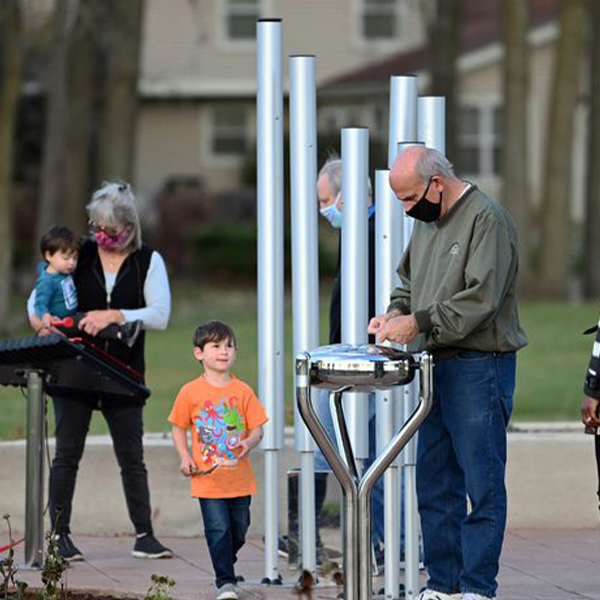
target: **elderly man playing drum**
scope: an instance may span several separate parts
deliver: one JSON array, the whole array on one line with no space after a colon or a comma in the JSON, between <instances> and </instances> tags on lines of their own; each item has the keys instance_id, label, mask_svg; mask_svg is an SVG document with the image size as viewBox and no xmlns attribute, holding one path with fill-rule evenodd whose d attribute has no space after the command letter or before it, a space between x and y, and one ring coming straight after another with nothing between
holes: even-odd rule
<instances>
[{"instance_id":1,"label":"elderly man playing drum","mask_svg":"<svg viewBox=\"0 0 600 600\"><path fill-rule=\"evenodd\" d=\"M528 342L519 324L516 301L518 261L516 232L509 215L499 204L474 186L457 178L448 160L437 151L420 145L406 148L397 158L390 173L390 183L406 214L416 219L412 237L398 269L402 287L393 291L388 313L372 318L368 330L381 341L388 340L408 345L410 351L430 350L434 357L433 408L419 431L417 465L417 494L429 580L419 600L448 600L462 595L462 600L481 600L495 597L507 508L505 482L506 431L512 407L515 384L516 352ZM467 512L467 496L472 509Z\"/></svg>"}]
</instances>

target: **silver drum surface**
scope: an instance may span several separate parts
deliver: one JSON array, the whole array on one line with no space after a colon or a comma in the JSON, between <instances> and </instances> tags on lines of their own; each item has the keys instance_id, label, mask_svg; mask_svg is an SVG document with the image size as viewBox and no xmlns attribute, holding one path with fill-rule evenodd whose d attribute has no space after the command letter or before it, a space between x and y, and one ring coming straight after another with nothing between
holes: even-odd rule
<instances>
[{"instance_id":1,"label":"silver drum surface","mask_svg":"<svg viewBox=\"0 0 600 600\"><path fill-rule=\"evenodd\" d=\"M411 382L418 367L418 363L411 354L391 347L369 344L355 346L347 344L336 344L317 348L308 353L310 357L310 385L320 388L337 389L343 386L353 386L353 391L366 392L391 388L400 385L405 385Z\"/></svg>"}]
</instances>

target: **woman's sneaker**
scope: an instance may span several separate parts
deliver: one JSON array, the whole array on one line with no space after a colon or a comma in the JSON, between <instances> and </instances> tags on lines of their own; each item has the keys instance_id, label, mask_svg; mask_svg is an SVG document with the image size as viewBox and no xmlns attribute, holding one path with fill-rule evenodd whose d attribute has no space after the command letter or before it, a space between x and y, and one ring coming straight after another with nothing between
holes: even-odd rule
<instances>
[{"instance_id":1,"label":"woman's sneaker","mask_svg":"<svg viewBox=\"0 0 600 600\"><path fill-rule=\"evenodd\" d=\"M67 533L55 534L55 546L58 553L63 558L68 561L80 561L84 559L83 555L76 547Z\"/></svg>"},{"instance_id":2,"label":"woman's sneaker","mask_svg":"<svg viewBox=\"0 0 600 600\"><path fill-rule=\"evenodd\" d=\"M133 556L137 558L148 558L153 559L168 558L172 558L173 555L171 550L162 545L152 534L146 534L137 538L132 553Z\"/></svg>"}]
</instances>

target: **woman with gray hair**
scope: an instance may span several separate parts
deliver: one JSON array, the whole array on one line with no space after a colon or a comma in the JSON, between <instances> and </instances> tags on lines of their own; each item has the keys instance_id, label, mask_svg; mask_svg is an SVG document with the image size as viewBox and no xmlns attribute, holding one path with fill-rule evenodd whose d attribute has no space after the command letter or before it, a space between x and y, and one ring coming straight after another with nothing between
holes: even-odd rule
<instances>
[{"instance_id":1,"label":"woman with gray hair","mask_svg":"<svg viewBox=\"0 0 600 600\"><path fill-rule=\"evenodd\" d=\"M128 183L109 182L96 191L87 207L91 236L82 246L74 278L79 300L79 309L86 313L77 326L89 335L95 336L108 325L142 321L144 329L166 329L170 313L170 290L165 264L160 254L142 244L140 223L134 196ZM85 397L74 399L54 396L53 400L56 428L56 449L50 472L50 514L60 554L68 560L81 560L83 556L70 539L70 520L76 476L93 410L99 409L107 422L120 468L129 515L137 535L132 555L142 558L165 558L173 556L153 535L148 477L143 454L143 399L137 404L113 403ZM145 370L144 357L144 334L143 330L131 347L117 341L102 340L101 348L143 376ZM30 319L34 328L43 335L45 330L30 309Z\"/></svg>"}]
</instances>

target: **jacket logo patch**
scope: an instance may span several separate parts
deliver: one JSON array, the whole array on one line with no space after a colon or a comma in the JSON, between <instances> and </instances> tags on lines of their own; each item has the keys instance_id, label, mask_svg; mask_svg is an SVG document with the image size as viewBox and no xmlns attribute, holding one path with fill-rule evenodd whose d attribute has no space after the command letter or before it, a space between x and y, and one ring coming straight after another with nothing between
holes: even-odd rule
<instances>
[{"instance_id":1,"label":"jacket logo patch","mask_svg":"<svg viewBox=\"0 0 600 600\"><path fill-rule=\"evenodd\" d=\"M460 247L458 243L456 242L450 247L449 254L452 255L458 255L459 253Z\"/></svg>"}]
</instances>

